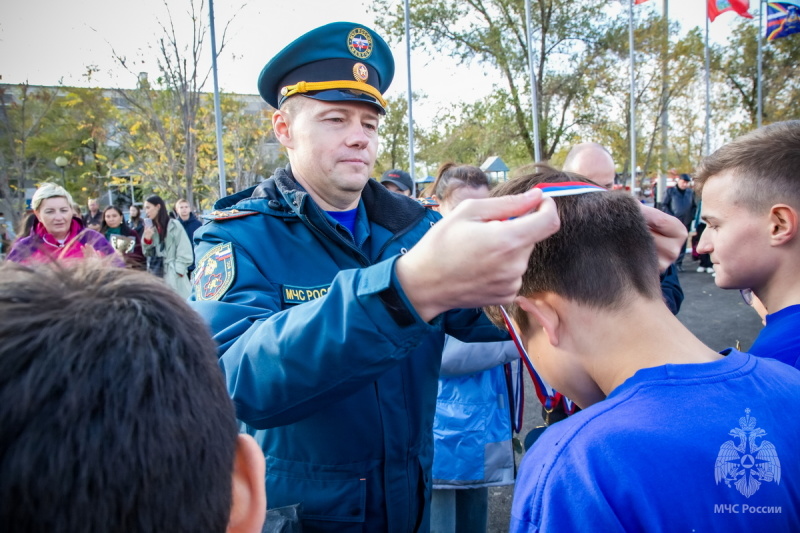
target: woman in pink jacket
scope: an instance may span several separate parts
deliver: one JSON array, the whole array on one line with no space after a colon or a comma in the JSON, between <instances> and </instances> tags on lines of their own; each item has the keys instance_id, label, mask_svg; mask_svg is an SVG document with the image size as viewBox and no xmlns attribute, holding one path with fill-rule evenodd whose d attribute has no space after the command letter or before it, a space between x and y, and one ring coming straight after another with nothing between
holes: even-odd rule
<instances>
[{"instance_id":1,"label":"woman in pink jacket","mask_svg":"<svg viewBox=\"0 0 800 533\"><path fill-rule=\"evenodd\" d=\"M51 183L45 183L35 192L31 202L33 210L38 220L28 236L18 239L7 256L7 260L20 263L31 262L47 262L65 259L77 259L89 257L100 257L113 254L114 250L103 235L93 230L85 229L81 220L73 216L71 195L62 187Z\"/></svg>"}]
</instances>

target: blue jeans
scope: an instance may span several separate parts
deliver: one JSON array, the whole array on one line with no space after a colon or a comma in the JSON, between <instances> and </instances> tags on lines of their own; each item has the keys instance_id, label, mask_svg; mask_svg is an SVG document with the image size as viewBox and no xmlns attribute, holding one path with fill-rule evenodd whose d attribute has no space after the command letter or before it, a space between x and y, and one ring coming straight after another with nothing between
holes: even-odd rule
<instances>
[{"instance_id":1,"label":"blue jeans","mask_svg":"<svg viewBox=\"0 0 800 533\"><path fill-rule=\"evenodd\" d=\"M431 533L485 533L488 525L488 487L466 489L434 489L432 493L431 516Z\"/></svg>"}]
</instances>

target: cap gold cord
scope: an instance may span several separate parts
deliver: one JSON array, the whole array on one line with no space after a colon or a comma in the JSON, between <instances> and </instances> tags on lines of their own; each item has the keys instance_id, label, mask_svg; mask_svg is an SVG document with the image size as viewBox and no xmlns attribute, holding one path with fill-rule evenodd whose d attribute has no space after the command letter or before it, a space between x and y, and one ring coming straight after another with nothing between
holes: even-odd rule
<instances>
[{"instance_id":1,"label":"cap gold cord","mask_svg":"<svg viewBox=\"0 0 800 533\"><path fill-rule=\"evenodd\" d=\"M320 91L336 89L341 89L356 90L370 95L376 98L381 105L386 109L387 103L376 88L368 84L361 82L345 80L340 81L312 82L301 81L296 84L283 87L280 92L283 97L287 98L293 95L298 94L315 91Z\"/></svg>"}]
</instances>

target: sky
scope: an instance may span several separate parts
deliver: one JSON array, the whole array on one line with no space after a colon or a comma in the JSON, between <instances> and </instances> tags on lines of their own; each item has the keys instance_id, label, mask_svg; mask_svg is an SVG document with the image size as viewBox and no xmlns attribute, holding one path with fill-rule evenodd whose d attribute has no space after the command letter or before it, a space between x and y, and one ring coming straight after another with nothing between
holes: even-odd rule
<instances>
[{"instance_id":1,"label":"sky","mask_svg":"<svg viewBox=\"0 0 800 533\"><path fill-rule=\"evenodd\" d=\"M116 87L134 87L138 72L148 72L152 80L158 75L152 48L161 32L157 21L167 22L165 2L161 0L82 0L76 3L59 0L0 0L0 82L12 84L26 82L37 85L64 85ZM218 60L219 83L222 91L256 95L256 79L264 64L286 44L304 32L326 23L341 20L357 22L374 28L374 18L366 0L334 0L252 1L234 13L242 1L218 0L214 3L218 47L221 41L223 25L235 15L228 31L226 48ZM454 101L473 101L489 93L495 82L502 82L495 73L474 66L458 66L449 57L438 57L425 50L411 51L411 78L416 92L418 86L428 97L414 106L415 122L424 126L435 119L436 110ZM680 21L682 31L704 25L705 3L701 0L669 0L669 19ZM407 69L405 43L394 43L392 47L396 62L396 75L387 96L391 97L407 92ZM728 27L737 16L727 12L711 24L711 41L722 42L728 34ZM166 0L174 19L183 17L189 4L187 0ZM132 72L125 72L112 58L112 49L129 58ZM650 0L635 9L655 9L660 12L664 0ZM90 83L84 77L88 64L99 68ZM213 91L213 84L210 78L204 90ZM210 45L206 45L205 54L210 62ZM206 9L201 15L205 21L209 16Z\"/></svg>"}]
</instances>

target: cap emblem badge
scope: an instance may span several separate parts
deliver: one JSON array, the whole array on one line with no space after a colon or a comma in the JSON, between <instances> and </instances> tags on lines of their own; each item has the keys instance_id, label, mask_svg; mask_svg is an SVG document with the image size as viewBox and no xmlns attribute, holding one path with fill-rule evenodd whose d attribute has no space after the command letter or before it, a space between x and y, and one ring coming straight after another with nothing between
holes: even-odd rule
<instances>
[{"instance_id":1,"label":"cap emblem badge","mask_svg":"<svg viewBox=\"0 0 800 533\"><path fill-rule=\"evenodd\" d=\"M365 82L368 80L369 74L367 67L362 63L356 63L353 67L353 75L355 80L361 82Z\"/></svg>"},{"instance_id":2,"label":"cap emblem badge","mask_svg":"<svg viewBox=\"0 0 800 533\"><path fill-rule=\"evenodd\" d=\"M373 48L373 40L368 31L362 28L355 28L349 33L347 41L349 51L353 55L361 59L366 59L371 55Z\"/></svg>"}]
</instances>

